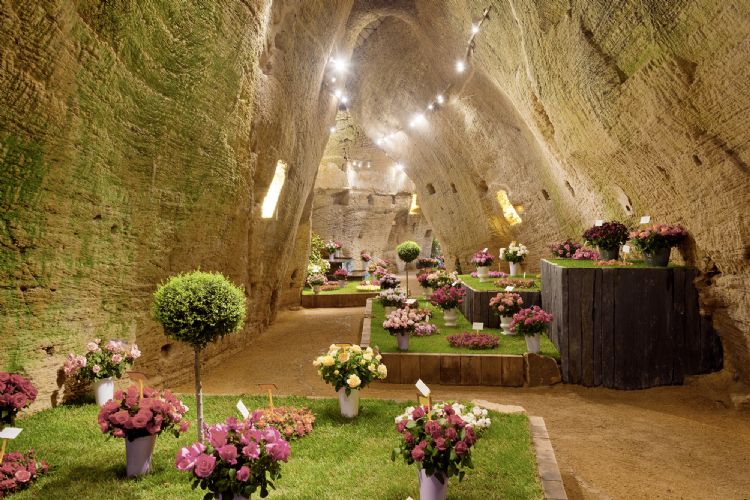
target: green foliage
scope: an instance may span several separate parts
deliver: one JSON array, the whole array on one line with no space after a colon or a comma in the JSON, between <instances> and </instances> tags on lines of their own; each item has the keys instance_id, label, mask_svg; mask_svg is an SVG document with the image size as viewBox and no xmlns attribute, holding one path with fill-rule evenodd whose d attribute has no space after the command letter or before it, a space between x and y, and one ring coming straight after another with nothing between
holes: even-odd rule
<instances>
[{"instance_id":1,"label":"green foliage","mask_svg":"<svg viewBox=\"0 0 750 500\"><path fill-rule=\"evenodd\" d=\"M320 236L313 232L311 236L310 253L308 261L307 272L308 275L322 273L326 273L330 268L330 262L322 256L326 247L326 243Z\"/></svg>"},{"instance_id":2,"label":"green foliage","mask_svg":"<svg viewBox=\"0 0 750 500\"><path fill-rule=\"evenodd\" d=\"M407 263L411 262L417 258L421 252L421 248L416 242L412 241L405 241L397 246L396 250L398 255L401 260Z\"/></svg>"},{"instance_id":3,"label":"green foliage","mask_svg":"<svg viewBox=\"0 0 750 500\"><path fill-rule=\"evenodd\" d=\"M170 337L190 344L195 348L201 349L219 337L236 331L242 327L246 316L246 300L242 289L236 286L220 273L210 273L198 271L173 276L155 292L152 313L154 319L163 325L166 334Z\"/></svg>"}]
</instances>

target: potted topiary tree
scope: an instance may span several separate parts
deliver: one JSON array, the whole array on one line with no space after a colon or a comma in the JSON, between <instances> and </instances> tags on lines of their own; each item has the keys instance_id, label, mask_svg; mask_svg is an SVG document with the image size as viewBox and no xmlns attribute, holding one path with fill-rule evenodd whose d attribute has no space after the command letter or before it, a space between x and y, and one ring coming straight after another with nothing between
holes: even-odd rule
<instances>
[{"instance_id":1,"label":"potted topiary tree","mask_svg":"<svg viewBox=\"0 0 750 500\"><path fill-rule=\"evenodd\" d=\"M397 246L397 253L400 259L405 262L406 282L406 290L407 296L409 295L408 278L408 264L416 259L422 251L420 247L415 241L406 241Z\"/></svg>"},{"instance_id":2,"label":"potted topiary tree","mask_svg":"<svg viewBox=\"0 0 750 500\"><path fill-rule=\"evenodd\" d=\"M203 442L203 420L202 387L200 373L200 363L201 351L210 343L222 336L239 330L244 323L246 315L246 300L243 290L232 283L220 273L195 271L174 276L158 288L154 295L152 314L155 320L162 325L167 336L176 340L189 343L194 348L194 364L198 439Z\"/></svg>"}]
</instances>

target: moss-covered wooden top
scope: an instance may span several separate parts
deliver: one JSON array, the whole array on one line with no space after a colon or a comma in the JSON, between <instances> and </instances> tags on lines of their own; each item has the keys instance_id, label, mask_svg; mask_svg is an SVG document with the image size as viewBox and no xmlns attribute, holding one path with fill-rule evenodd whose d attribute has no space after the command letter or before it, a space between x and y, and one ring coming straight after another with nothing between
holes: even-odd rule
<instances>
[{"instance_id":1,"label":"moss-covered wooden top","mask_svg":"<svg viewBox=\"0 0 750 500\"><path fill-rule=\"evenodd\" d=\"M348 281L345 287L332 290L321 290L319 295L329 295L350 294L354 294L377 293L381 290L371 290L363 291L357 290L357 286L361 285L359 281ZM304 286L302 293L304 295L313 295L313 290L308 286Z\"/></svg>"},{"instance_id":2,"label":"moss-covered wooden top","mask_svg":"<svg viewBox=\"0 0 750 500\"><path fill-rule=\"evenodd\" d=\"M502 291L506 288L503 286L498 286L494 283L501 278L491 278L486 282L480 282L479 278L475 278L468 274L463 275L458 276L464 284L475 291ZM541 277L538 275L527 273L525 278L521 275L509 276L509 278L526 279L535 281L536 286L533 288L520 288L516 287L513 291L534 292L539 292L541 289Z\"/></svg>"},{"instance_id":3,"label":"moss-covered wooden top","mask_svg":"<svg viewBox=\"0 0 750 500\"><path fill-rule=\"evenodd\" d=\"M619 265L603 266L595 264L598 261L590 260L558 259L541 259L552 264L567 268L602 268L611 269L615 268L622 269L665 269L660 266L651 266L640 260L624 260L631 265ZM668 268L685 268L686 266L674 264L675 263L670 262Z\"/></svg>"}]
</instances>

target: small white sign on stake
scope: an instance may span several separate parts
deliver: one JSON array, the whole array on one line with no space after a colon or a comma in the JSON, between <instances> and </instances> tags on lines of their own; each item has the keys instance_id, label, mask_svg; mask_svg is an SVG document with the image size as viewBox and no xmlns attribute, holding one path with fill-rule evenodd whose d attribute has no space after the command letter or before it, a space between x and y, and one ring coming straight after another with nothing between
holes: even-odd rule
<instances>
[{"instance_id":1,"label":"small white sign on stake","mask_svg":"<svg viewBox=\"0 0 750 500\"><path fill-rule=\"evenodd\" d=\"M416 304L417 300L415 299L408 299L406 302L407 305L412 306L412 305Z\"/></svg>"},{"instance_id":2,"label":"small white sign on stake","mask_svg":"<svg viewBox=\"0 0 750 500\"><path fill-rule=\"evenodd\" d=\"M460 283L460 281L456 281L454 282L453 282L451 286L454 287L458 286Z\"/></svg>"},{"instance_id":3,"label":"small white sign on stake","mask_svg":"<svg viewBox=\"0 0 750 500\"><path fill-rule=\"evenodd\" d=\"M482 252L485 253L488 251L488 248L484 248Z\"/></svg>"},{"instance_id":4,"label":"small white sign on stake","mask_svg":"<svg viewBox=\"0 0 750 500\"><path fill-rule=\"evenodd\" d=\"M473 330L475 331L479 331L483 330L484 326L483 322L473 322L472 327Z\"/></svg>"},{"instance_id":5,"label":"small white sign on stake","mask_svg":"<svg viewBox=\"0 0 750 500\"><path fill-rule=\"evenodd\" d=\"M421 395L428 398L431 393L431 391L427 385L420 379L419 378L415 385Z\"/></svg>"},{"instance_id":6,"label":"small white sign on stake","mask_svg":"<svg viewBox=\"0 0 750 500\"><path fill-rule=\"evenodd\" d=\"M14 439L21 433L23 429L21 428L9 427L5 427L0 433L0 439Z\"/></svg>"},{"instance_id":7,"label":"small white sign on stake","mask_svg":"<svg viewBox=\"0 0 750 500\"><path fill-rule=\"evenodd\" d=\"M245 405L242 401L243 400L238 400L236 407L244 419L247 419L250 415L249 411Z\"/></svg>"},{"instance_id":8,"label":"small white sign on stake","mask_svg":"<svg viewBox=\"0 0 750 500\"><path fill-rule=\"evenodd\" d=\"M645 215L640 218L640 224L646 224L650 223L651 218L650 215Z\"/></svg>"},{"instance_id":9,"label":"small white sign on stake","mask_svg":"<svg viewBox=\"0 0 750 500\"><path fill-rule=\"evenodd\" d=\"M594 225L597 227L603 226L604 221L602 220L595 220Z\"/></svg>"},{"instance_id":10,"label":"small white sign on stake","mask_svg":"<svg viewBox=\"0 0 750 500\"><path fill-rule=\"evenodd\" d=\"M630 253L631 248L630 247L630 246L626 244L622 246L623 253L627 253L626 254Z\"/></svg>"},{"instance_id":11,"label":"small white sign on stake","mask_svg":"<svg viewBox=\"0 0 750 500\"><path fill-rule=\"evenodd\" d=\"M514 286L506 286L505 289L506 292L512 292L514 290Z\"/></svg>"}]
</instances>

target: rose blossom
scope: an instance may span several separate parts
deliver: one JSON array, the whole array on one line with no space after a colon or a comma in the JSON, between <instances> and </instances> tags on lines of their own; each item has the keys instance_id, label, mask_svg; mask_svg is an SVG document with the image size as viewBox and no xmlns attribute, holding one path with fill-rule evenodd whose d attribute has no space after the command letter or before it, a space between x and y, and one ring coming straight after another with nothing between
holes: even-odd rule
<instances>
[{"instance_id":1,"label":"rose blossom","mask_svg":"<svg viewBox=\"0 0 750 500\"><path fill-rule=\"evenodd\" d=\"M250 471L249 467L245 466L243 466L237 471L236 475L236 479L241 482L245 482L249 479L250 475Z\"/></svg>"},{"instance_id":2,"label":"rose blossom","mask_svg":"<svg viewBox=\"0 0 750 500\"><path fill-rule=\"evenodd\" d=\"M221 459L226 462L233 465L237 463L237 447L231 444L226 444L217 450Z\"/></svg>"},{"instance_id":3,"label":"rose blossom","mask_svg":"<svg viewBox=\"0 0 750 500\"><path fill-rule=\"evenodd\" d=\"M454 448L456 452L457 455L463 455L468 452L468 448L467 444L463 441L458 441L455 446Z\"/></svg>"},{"instance_id":4,"label":"rose blossom","mask_svg":"<svg viewBox=\"0 0 750 500\"><path fill-rule=\"evenodd\" d=\"M31 474L28 470L22 469L17 471L16 470L15 477L19 482L24 483L28 482L31 478Z\"/></svg>"},{"instance_id":5,"label":"rose blossom","mask_svg":"<svg viewBox=\"0 0 750 500\"><path fill-rule=\"evenodd\" d=\"M188 447L184 447L179 450L176 459L176 467L180 470L189 470L193 468L196 460L206 449L204 445L200 443L195 443Z\"/></svg>"},{"instance_id":6,"label":"rose blossom","mask_svg":"<svg viewBox=\"0 0 750 500\"><path fill-rule=\"evenodd\" d=\"M121 355L119 354L114 354L112 357L112 362L116 364L119 364L122 360L123 359Z\"/></svg>"},{"instance_id":7,"label":"rose blossom","mask_svg":"<svg viewBox=\"0 0 750 500\"><path fill-rule=\"evenodd\" d=\"M242 454L246 457L251 459L255 459L259 457L259 448L257 443L253 441L248 444L242 448Z\"/></svg>"},{"instance_id":8,"label":"rose blossom","mask_svg":"<svg viewBox=\"0 0 750 500\"><path fill-rule=\"evenodd\" d=\"M209 477L215 468L216 458L205 454L202 454L197 457L195 464L194 472L196 476L203 478Z\"/></svg>"}]
</instances>

